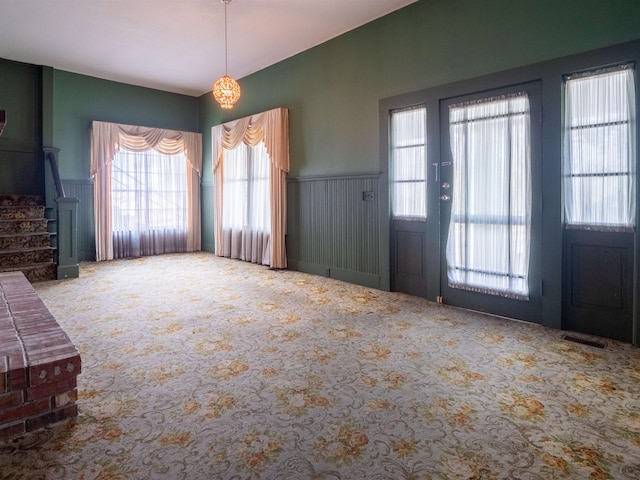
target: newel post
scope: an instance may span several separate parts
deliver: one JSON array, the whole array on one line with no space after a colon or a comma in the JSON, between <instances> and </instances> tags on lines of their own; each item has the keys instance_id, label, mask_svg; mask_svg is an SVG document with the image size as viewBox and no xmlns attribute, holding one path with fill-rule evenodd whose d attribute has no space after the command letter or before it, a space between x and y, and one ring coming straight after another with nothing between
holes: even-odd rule
<instances>
[{"instance_id":1,"label":"newel post","mask_svg":"<svg viewBox=\"0 0 640 480\"><path fill-rule=\"evenodd\" d=\"M44 147L45 157L51 168L52 177L55 188L56 216L57 246L57 279L72 278L78 278L79 274L78 256L77 252L78 248L77 241L78 234L77 229L77 207L80 199L73 197L66 197L59 174L57 158L59 149L52 147Z\"/></svg>"}]
</instances>

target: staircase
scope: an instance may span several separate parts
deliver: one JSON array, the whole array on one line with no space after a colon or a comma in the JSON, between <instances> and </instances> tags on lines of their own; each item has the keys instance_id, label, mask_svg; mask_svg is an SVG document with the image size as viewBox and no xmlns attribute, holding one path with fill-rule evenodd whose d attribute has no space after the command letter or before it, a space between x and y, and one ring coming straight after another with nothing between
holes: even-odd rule
<instances>
[{"instance_id":1,"label":"staircase","mask_svg":"<svg viewBox=\"0 0 640 480\"><path fill-rule=\"evenodd\" d=\"M0 272L17 271L22 271L30 282L34 282L57 279L57 268L54 262L54 249L51 245L52 235L48 230L48 220L45 214L45 207L42 198L36 196L22 195L0 195Z\"/></svg>"}]
</instances>

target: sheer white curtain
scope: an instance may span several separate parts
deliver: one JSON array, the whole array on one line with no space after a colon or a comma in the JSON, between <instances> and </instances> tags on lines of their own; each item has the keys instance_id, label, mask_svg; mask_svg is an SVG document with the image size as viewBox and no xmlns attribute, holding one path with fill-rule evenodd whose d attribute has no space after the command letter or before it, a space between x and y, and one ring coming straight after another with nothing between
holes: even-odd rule
<instances>
[{"instance_id":1,"label":"sheer white curtain","mask_svg":"<svg viewBox=\"0 0 640 480\"><path fill-rule=\"evenodd\" d=\"M163 155L174 155L183 154L186 176L187 205L186 220L186 252L197 251L201 248L200 180L202 161L202 137L200 133L178 131L95 121L92 123L91 140L91 176L94 181L94 209L96 252L96 261L110 260L114 258L114 244L112 202L113 163L116 156L121 150L138 153L153 150Z\"/></svg>"},{"instance_id":2,"label":"sheer white curtain","mask_svg":"<svg viewBox=\"0 0 640 480\"><path fill-rule=\"evenodd\" d=\"M222 236L223 256L269 265L270 261L270 231L271 233L269 194L270 177L269 176L270 164L264 141L252 147L242 143L230 150L224 150Z\"/></svg>"},{"instance_id":3,"label":"sheer white curtain","mask_svg":"<svg viewBox=\"0 0 640 480\"><path fill-rule=\"evenodd\" d=\"M450 108L450 140L453 159L453 183L451 217L446 252L449 285L457 288L521 299L528 298L528 278L530 247L531 200L529 100L523 92L517 95L486 99L477 102L454 105Z\"/></svg>"},{"instance_id":4,"label":"sheer white curtain","mask_svg":"<svg viewBox=\"0 0 640 480\"><path fill-rule=\"evenodd\" d=\"M613 68L571 76L566 80L564 145L565 201L566 222L569 227L600 230L632 230L635 224L635 204L636 124L634 74L633 69L626 65Z\"/></svg>"},{"instance_id":5,"label":"sheer white curtain","mask_svg":"<svg viewBox=\"0 0 640 480\"><path fill-rule=\"evenodd\" d=\"M187 238L187 206L188 202L186 162L183 154L164 155L152 149L144 152L133 152L121 149L114 157L112 168L111 190L113 241L114 258L124 258L186 251Z\"/></svg>"},{"instance_id":6,"label":"sheer white curtain","mask_svg":"<svg viewBox=\"0 0 640 480\"><path fill-rule=\"evenodd\" d=\"M391 203L393 218L416 219L426 219L427 206L426 199L426 107L413 108L413 109L394 111L391 115Z\"/></svg>"}]
</instances>

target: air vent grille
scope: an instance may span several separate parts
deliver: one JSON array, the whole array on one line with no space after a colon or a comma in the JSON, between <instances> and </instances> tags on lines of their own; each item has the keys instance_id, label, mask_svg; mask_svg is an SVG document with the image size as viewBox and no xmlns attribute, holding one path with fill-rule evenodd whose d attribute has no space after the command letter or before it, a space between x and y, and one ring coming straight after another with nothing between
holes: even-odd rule
<instances>
[{"instance_id":1,"label":"air vent grille","mask_svg":"<svg viewBox=\"0 0 640 480\"><path fill-rule=\"evenodd\" d=\"M601 349L603 349L606 347L606 343L585 339L581 338L570 335L564 335L563 338L565 340Z\"/></svg>"}]
</instances>

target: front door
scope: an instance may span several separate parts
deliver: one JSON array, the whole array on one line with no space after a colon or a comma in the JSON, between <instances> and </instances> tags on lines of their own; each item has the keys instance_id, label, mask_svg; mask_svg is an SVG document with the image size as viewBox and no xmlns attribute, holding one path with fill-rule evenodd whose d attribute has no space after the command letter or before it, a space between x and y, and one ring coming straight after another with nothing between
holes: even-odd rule
<instances>
[{"instance_id":1,"label":"front door","mask_svg":"<svg viewBox=\"0 0 640 480\"><path fill-rule=\"evenodd\" d=\"M533 322L541 322L541 260L540 229L541 225L540 176L540 87L537 82L512 88L444 100L440 105L441 157L440 199L441 259L440 285L443 303Z\"/></svg>"}]
</instances>

